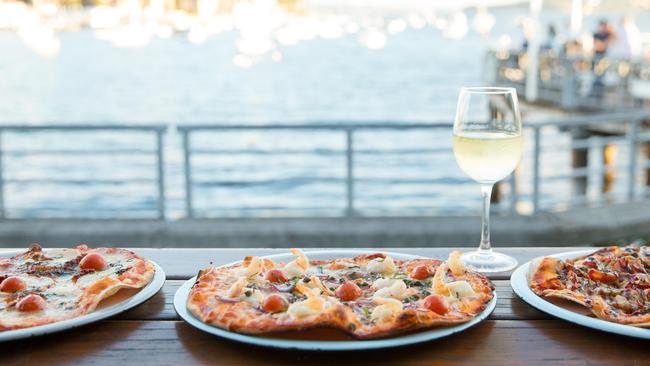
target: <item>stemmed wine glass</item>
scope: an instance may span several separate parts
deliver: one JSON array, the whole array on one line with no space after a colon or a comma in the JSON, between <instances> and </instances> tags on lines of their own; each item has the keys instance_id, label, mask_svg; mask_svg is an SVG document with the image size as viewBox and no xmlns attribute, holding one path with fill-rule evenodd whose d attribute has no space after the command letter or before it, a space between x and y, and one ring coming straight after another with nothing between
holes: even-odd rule
<instances>
[{"instance_id":1,"label":"stemmed wine glass","mask_svg":"<svg viewBox=\"0 0 650 366\"><path fill-rule=\"evenodd\" d=\"M492 250L490 240L490 229L489 222L491 193L494 183L506 177L514 170L522 155L522 128L515 88L489 87L463 87L460 92L453 130L453 149L456 160L461 169L469 176L480 184L483 203L481 239L478 250L466 253L461 258L469 267L480 272L498 272L511 270L518 264L515 258Z\"/></svg>"}]
</instances>

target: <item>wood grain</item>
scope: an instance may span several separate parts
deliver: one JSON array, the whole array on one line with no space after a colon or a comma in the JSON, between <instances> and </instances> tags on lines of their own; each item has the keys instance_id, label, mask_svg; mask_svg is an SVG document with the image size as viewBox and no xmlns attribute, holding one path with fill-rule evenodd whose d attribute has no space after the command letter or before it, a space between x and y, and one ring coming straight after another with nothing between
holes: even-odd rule
<instances>
[{"instance_id":1,"label":"wood grain","mask_svg":"<svg viewBox=\"0 0 650 366\"><path fill-rule=\"evenodd\" d=\"M584 365L647 365L650 361L647 343L639 340L617 337L579 327L556 320L500 321L488 320L461 335L403 348L378 350L366 352L328 353L273 350L230 342L201 332L182 322L172 321L106 321L62 334L9 343L2 346L2 365L57 365L74 364L111 365L190 365L208 364L231 365L328 365L336 364L411 365L526 365L549 364Z\"/></svg>"}]
</instances>

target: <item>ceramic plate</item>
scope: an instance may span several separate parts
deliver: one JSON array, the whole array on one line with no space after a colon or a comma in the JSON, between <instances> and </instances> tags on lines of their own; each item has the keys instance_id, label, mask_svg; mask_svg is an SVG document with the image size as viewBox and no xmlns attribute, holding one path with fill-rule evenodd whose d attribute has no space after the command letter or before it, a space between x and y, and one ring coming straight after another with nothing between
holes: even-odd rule
<instances>
[{"instance_id":1,"label":"ceramic plate","mask_svg":"<svg viewBox=\"0 0 650 366\"><path fill-rule=\"evenodd\" d=\"M535 294L529 287L527 278L530 262L527 262L514 271L511 277L511 285L516 294L529 304L539 310L547 313L551 315L576 324L595 329L607 332L634 337L646 339L650 339L650 329L641 328L619 324L599 319L595 317L581 314L564 308L554 304ZM595 251L592 249L557 254L550 256L562 259L569 259L587 255Z\"/></svg>"},{"instance_id":2,"label":"ceramic plate","mask_svg":"<svg viewBox=\"0 0 650 366\"><path fill-rule=\"evenodd\" d=\"M467 329L479 323L489 316L496 306L496 292L484 311L471 321L459 325L448 327L443 327L385 339L369 340L311 340L283 339L241 334L232 332L206 324L193 316L187 309L186 304L190 290L197 277L193 277L182 285L177 291L174 297L174 308L181 318L193 326L208 333L239 342L275 348L309 350L331 351L358 350L394 347L424 342L452 335ZM328 251L310 251L306 253L309 258L325 260L343 257L350 257L365 253L376 253L377 251L326 250ZM278 262L289 262L295 258L291 253L266 256ZM418 256L381 251L395 259L409 259L424 258Z\"/></svg>"},{"instance_id":3,"label":"ceramic plate","mask_svg":"<svg viewBox=\"0 0 650 366\"><path fill-rule=\"evenodd\" d=\"M155 266L156 271L152 280L148 285L141 289L123 289L114 295L102 301L97 308L93 312L79 317L45 325L21 329L0 332L0 342L32 337L58 332L74 328L107 318L130 309L144 302L156 294L164 284L166 278L163 269L156 262L148 261ZM0 256L6 257L14 255L19 253L2 253Z\"/></svg>"}]
</instances>

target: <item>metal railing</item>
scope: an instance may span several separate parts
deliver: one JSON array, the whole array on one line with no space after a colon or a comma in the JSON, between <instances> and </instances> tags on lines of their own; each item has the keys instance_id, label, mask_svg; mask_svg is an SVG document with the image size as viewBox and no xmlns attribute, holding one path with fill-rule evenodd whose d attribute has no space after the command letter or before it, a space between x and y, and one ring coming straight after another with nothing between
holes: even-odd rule
<instances>
[{"instance_id":1,"label":"metal railing","mask_svg":"<svg viewBox=\"0 0 650 366\"><path fill-rule=\"evenodd\" d=\"M189 218L195 217L193 205L193 185L191 157L193 152L191 141L191 135L204 131L235 131L254 130L269 131L273 130L302 131L336 131L345 134L345 180L346 206L344 211L346 216L353 216L357 214L355 207L355 160L354 137L356 132L371 130L410 130L451 129L450 123L412 124L389 122L381 123L352 123L334 124L328 123L306 124L272 124L254 125L250 124L230 125L186 125L177 127L182 137L182 144L184 168L185 196L185 216Z\"/></svg>"},{"instance_id":2,"label":"metal railing","mask_svg":"<svg viewBox=\"0 0 650 366\"><path fill-rule=\"evenodd\" d=\"M528 153L517 171L505 181L501 192L507 197L499 204L503 209L521 213L532 213L553 208L544 189L555 182L573 182L583 190L572 193L569 205L598 202L615 193L621 195L623 201L631 201L643 196L650 185L650 165L647 158L640 158L640 145L650 150L650 132L645 122L650 120L650 110L632 110L624 112L524 121L524 132L530 147L525 149ZM156 190L155 210L159 219L168 217L168 205L170 198L166 197L165 176L167 170L163 152L167 149L178 150L178 145L164 146L164 137L169 128L163 125L132 126L107 124L88 126L61 125L24 126L20 125L0 126L0 218L6 217L5 188L6 183L50 183L63 184L77 181L70 179L57 179L49 176L44 179L16 179L5 176L5 164L11 157L37 154L68 155L126 154L155 156L155 178L129 178L117 180L97 179L84 180L83 184L152 183ZM181 138L180 149L183 179L183 184L177 188L182 191L182 214L174 213L175 217L199 218L196 207L195 186L202 183L193 176L195 170L192 157L196 154L229 154L228 149L207 149L194 146L194 138L206 133L257 131L264 133L274 131L301 132L332 132L343 136L343 148L329 149L328 153L343 157L343 176L328 180L343 184L344 202L340 212L347 217L364 213L357 206L358 165L357 158L359 154L375 156L381 153L396 153L392 150L378 150L356 147L357 135L361 132L433 130L445 130L445 136L450 133L451 123L400 123L388 121L373 123L343 122L337 123L287 124L239 124L183 125L176 128ZM49 131L84 133L101 132L140 132L152 135L155 140L153 149L142 148L138 141L121 149L107 149L105 145L86 149L51 149L43 150L31 149L17 150L4 147L1 138L9 133L27 133ZM570 154L578 152L590 154L612 144L625 146L627 153L622 164L614 166L598 159L589 159L587 164L573 166L569 174L547 174L543 168L547 162L549 137L546 133L549 129L571 135L570 143L560 146ZM602 177L606 172L624 169L625 189L613 193L603 188ZM451 150L429 149L409 146L408 152L417 154L435 151L453 160ZM643 169L647 176L643 193L640 188L639 173ZM392 185L409 180L401 178L389 179ZM522 212L520 202L531 206L527 212ZM218 182L220 177L208 176L209 182ZM418 184L425 181L417 178ZM200 199L204 203L210 200Z\"/></svg>"},{"instance_id":3,"label":"metal railing","mask_svg":"<svg viewBox=\"0 0 650 366\"><path fill-rule=\"evenodd\" d=\"M637 183L637 175L639 168L649 168L647 161L641 164L638 159L639 153L639 144L650 142L650 134L640 134L641 125L650 121L650 110L636 110L625 112L617 112L532 121L528 123L527 128L532 130L533 134L532 163L532 197L531 201L533 214L538 211L540 207L541 185L544 180L555 179L553 180L568 179L572 180L581 179L588 180L594 170L603 173L614 168L605 166L603 162L591 163L591 166L577 167L568 175L557 175L543 177L540 172L542 151L542 129L548 127L554 127L562 129L574 135L571 144L571 152L579 151L588 151L593 148L601 148L608 144L626 144L628 151L625 167L627 168L627 180L625 195L627 201L631 201L636 197ZM586 192L584 195L574 195L573 200L587 202ZM514 197L513 204L518 203L517 193L513 191ZM603 129L606 124L610 127L609 131ZM604 132L608 136L604 137L598 134ZM582 137L586 129L588 137ZM615 127L615 131L611 132L611 127ZM598 191L603 195L608 192ZM597 200L603 199L600 195ZM585 193L588 187L584 187ZM598 175L598 180L602 177Z\"/></svg>"},{"instance_id":4,"label":"metal railing","mask_svg":"<svg viewBox=\"0 0 650 366\"><path fill-rule=\"evenodd\" d=\"M165 173L163 137L168 127L164 125L121 125L117 124L77 125L51 124L49 125L0 125L0 218L6 218L5 195L5 184L10 183L48 183L63 184L80 183L76 180L70 179L54 179L49 177L44 180L40 179L14 179L5 177L5 163L6 159L16 156L48 155L53 156L95 156L104 154L154 155L156 161L154 168L156 179L133 178L128 180L120 179L84 179L82 184L114 184L137 183L154 183L156 188L156 205L155 210L159 219L165 219ZM137 146L125 149L107 149L103 147L95 149L51 149L39 150L31 149L11 150L5 149L2 139L9 133L42 133L44 132L82 133L83 134L100 132L135 133L133 132L152 134L155 139L155 148L151 150L143 149Z\"/></svg>"},{"instance_id":5,"label":"metal railing","mask_svg":"<svg viewBox=\"0 0 650 366\"><path fill-rule=\"evenodd\" d=\"M650 137L638 135L641 122L650 120L650 110L633 110L633 111L529 121L524 125L527 134L532 133L532 162L530 184L532 191L530 197L531 213L539 212L542 184L548 180L566 180L587 179L595 171L603 171L613 168L597 166L592 162L586 167L577 167L568 175L542 176L541 171L543 151L542 144L544 128L552 127L567 130L583 129L597 131L605 125L616 126L622 135L607 138L595 135L588 138L573 138L570 150L587 150L606 143L626 143L630 147L627 159L627 175L628 179L626 197L628 201L634 199L637 185L637 171L644 165L638 162L638 143L650 141ZM345 135L345 181L346 204L344 212L347 217L358 214L355 203L356 197L355 157L357 153L354 146L355 134L361 131L400 130L416 130L451 129L451 123L408 124L383 122L383 123L304 124L224 125L188 125L177 127L182 137L185 191L185 216L189 218L196 217L193 203L194 187L192 160L193 150L191 136L202 132L237 131L253 130L266 131L278 130L297 131L335 131ZM523 184L517 174L513 174L507 179L510 188L509 211L517 211L517 204L528 197L519 193L517 188ZM586 198L578 194L572 201ZM205 150L201 153L210 153Z\"/></svg>"}]
</instances>

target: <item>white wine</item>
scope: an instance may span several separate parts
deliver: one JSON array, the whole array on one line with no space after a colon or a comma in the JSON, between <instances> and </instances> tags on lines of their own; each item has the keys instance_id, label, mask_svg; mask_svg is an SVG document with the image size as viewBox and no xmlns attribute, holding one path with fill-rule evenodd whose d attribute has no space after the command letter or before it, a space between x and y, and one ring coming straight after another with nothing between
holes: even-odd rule
<instances>
[{"instance_id":1,"label":"white wine","mask_svg":"<svg viewBox=\"0 0 650 366\"><path fill-rule=\"evenodd\" d=\"M466 131L453 135L453 147L456 160L461 169L473 179L480 183L493 183L504 178L513 171L520 159L522 152L522 138L520 134L509 134L504 132L478 131Z\"/></svg>"}]
</instances>

